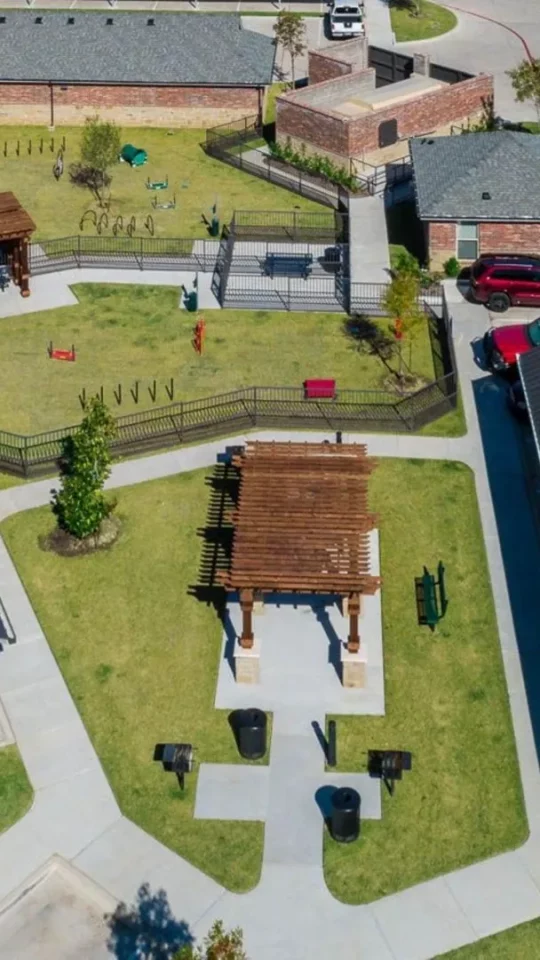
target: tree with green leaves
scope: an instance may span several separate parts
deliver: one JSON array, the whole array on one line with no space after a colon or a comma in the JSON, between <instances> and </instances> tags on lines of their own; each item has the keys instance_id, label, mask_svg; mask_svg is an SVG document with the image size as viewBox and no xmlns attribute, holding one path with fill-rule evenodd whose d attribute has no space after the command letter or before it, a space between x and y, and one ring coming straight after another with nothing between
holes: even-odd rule
<instances>
[{"instance_id":1,"label":"tree with green leaves","mask_svg":"<svg viewBox=\"0 0 540 960\"><path fill-rule=\"evenodd\" d=\"M512 85L515 93L515 97L518 102L533 101L538 118L540 119L540 59L524 59L517 67L507 72L507 74L511 79Z\"/></svg>"},{"instance_id":2,"label":"tree with green leaves","mask_svg":"<svg viewBox=\"0 0 540 960\"><path fill-rule=\"evenodd\" d=\"M418 274L410 270L398 270L393 273L392 279L384 295L383 302L388 314L393 320L393 333L398 346L400 362L398 378L403 379L403 357L402 353L403 341L407 339L409 346L409 366L412 359L412 344L425 318L419 302L421 288Z\"/></svg>"},{"instance_id":3,"label":"tree with green leaves","mask_svg":"<svg viewBox=\"0 0 540 960\"><path fill-rule=\"evenodd\" d=\"M306 31L305 24L300 14L292 11L281 10L278 15L273 27L277 43L289 54L291 62L291 69L292 87L295 88L295 66L296 58L304 53L306 48Z\"/></svg>"},{"instance_id":4,"label":"tree with green leaves","mask_svg":"<svg viewBox=\"0 0 540 960\"><path fill-rule=\"evenodd\" d=\"M103 490L105 481L110 474L111 457L109 446L116 433L115 423L105 404L99 398L93 398L86 407L86 413L78 430L68 441L65 453L66 464L59 491L53 491L52 506L60 528L81 541L97 532L104 519L111 513L114 505L106 499Z\"/></svg>"},{"instance_id":5,"label":"tree with green leaves","mask_svg":"<svg viewBox=\"0 0 540 960\"><path fill-rule=\"evenodd\" d=\"M106 203L106 191L110 186L112 179L110 172L110 168L117 163L121 148L120 130L114 122L102 121L97 115L86 119L82 134L80 149L80 161L70 167L71 182L88 187L92 192L100 207L104 207Z\"/></svg>"},{"instance_id":6,"label":"tree with green leaves","mask_svg":"<svg viewBox=\"0 0 540 960\"><path fill-rule=\"evenodd\" d=\"M175 955L174 960L248 960L243 947L243 931L239 928L226 932L222 921L216 921L205 938L202 944L196 947L189 945L185 946Z\"/></svg>"}]
</instances>

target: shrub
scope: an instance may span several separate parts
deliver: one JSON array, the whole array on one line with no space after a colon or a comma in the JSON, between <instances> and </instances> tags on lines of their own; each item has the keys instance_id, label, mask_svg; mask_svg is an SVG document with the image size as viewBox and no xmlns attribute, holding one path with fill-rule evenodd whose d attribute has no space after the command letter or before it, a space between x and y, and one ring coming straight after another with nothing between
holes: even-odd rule
<instances>
[{"instance_id":1,"label":"shrub","mask_svg":"<svg viewBox=\"0 0 540 960\"><path fill-rule=\"evenodd\" d=\"M332 162L328 157L315 154L307 155L305 143L301 145L300 152L293 149L289 137L284 145L277 142L270 142L268 146L271 154L275 159L289 164L299 170L312 175L321 177L333 183L344 187L353 192L359 192L360 188L355 177L351 176L344 167L340 167Z\"/></svg>"},{"instance_id":2,"label":"shrub","mask_svg":"<svg viewBox=\"0 0 540 960\"><path fill-rule=\"evenodd\" d=\"M459 275L461 268L460 264L456 257L450 257L443 265L443 269L446 277L451 278L455 278Z\"/></svg>"}]
</instances>

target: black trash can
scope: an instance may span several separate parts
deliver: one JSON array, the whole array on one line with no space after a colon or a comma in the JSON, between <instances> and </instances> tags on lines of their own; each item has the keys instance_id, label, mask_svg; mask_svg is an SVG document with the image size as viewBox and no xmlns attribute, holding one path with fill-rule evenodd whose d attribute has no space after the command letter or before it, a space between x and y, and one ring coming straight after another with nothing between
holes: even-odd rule
<instances>
[{"instance_id":1,"label":"black trash can","mask_svg":"<svg viewBox=\"0 0 540 960\"><path fill-rule=\"evenodd\" d=\"M242 711L238 724L238 746L241 756L246 759L253 760L259 759L263 757L266 751L267 717L263 711L255 708L252 708Z\"/></svg>"},{"instance_id":2,"label":"black trash can","mask_svg":"<svg viewBox=\"0 0 540 960\"><path fill-rule=\"evenodd\" d=\"M331 799L331 806L330 829L333 839L339 842L346 843L352 842L358 838L360 831L360 796L355 789L347 787L336 789Z\"/></svg>"}]
</instances>

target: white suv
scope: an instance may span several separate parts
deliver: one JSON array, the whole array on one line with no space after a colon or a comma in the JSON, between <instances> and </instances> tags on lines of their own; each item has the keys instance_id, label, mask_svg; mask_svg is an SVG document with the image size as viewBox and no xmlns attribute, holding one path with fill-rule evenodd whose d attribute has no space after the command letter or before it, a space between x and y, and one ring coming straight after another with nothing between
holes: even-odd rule
<instances>
[{"instance_id":1,"label":"white suv","mask_svg":"<svg viewBox=\"0 0 540 960\"><path fill-rule=\"evenodd\" d=\"M365 33L365 27L363 17L363 6L356 0L348 0L348 2L343 2L343 0L333 0L330 6L329 15L330 32L333 39L346 39L363 37Z\"/></svg>"}]
</instances>

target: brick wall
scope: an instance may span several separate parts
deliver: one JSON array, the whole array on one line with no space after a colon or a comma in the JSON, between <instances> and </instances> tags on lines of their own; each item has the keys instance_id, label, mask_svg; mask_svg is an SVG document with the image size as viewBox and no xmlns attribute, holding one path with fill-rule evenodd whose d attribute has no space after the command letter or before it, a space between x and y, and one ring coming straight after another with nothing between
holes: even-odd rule
<instances>
[{"instance_id":1,"label":"brick wall","mask_svg":"<svg viewBox=\"0 0 540 960\"><path fill-rule=\"evenodd\" d=\"M310 84L315 84L349 74L367 67L368 59L367 39L347 41L339 46L337 50L335 46L320 49L316 51L308 51L308 74Z\"/></svg>"},{"instance_id":2,"label":"brick wall","mask_svg":"<svg viewBox=\"0 0 540 960\"><path fill-rule=\"evenodd\" d=\"M540 222L507 223L497 222L478 223L479 253L530 253L540 255ZM442 222L431 222L427 227L428 244L430 263L433 269L440 269L445 261L453 256L457 256L457 234L456 223Z\"/></svg>"},{"instance_id":3,"label":"brick wall","mask_svg":"<svg viewBox=\"0 0 540 960\"><path fill-rule=\"evenodd\" d=\"M456 224L452 222L443 222L439 221L426 224L426 234L428 254L431 269L436 270L440 270L445 262L451 257L456 256Z\"/></svg>"},{"instance_id":4,"label":"brick wall","mask_svg":"<svg viewBox=\"0 0 540 960\"><path fill-rule=\"evenodd\" d=\"M352 97L361 97L364 89L372 84L373 70L364 70L339 78L335 78L277 98L277 140L283 142L288 138L298 146L305 142L307 151L325 153L333 157L338 156L348 161L349 157L360 157L378 150L379 126L383 121L397 119L399 139L406 140L412 136L426 134L480 113L484 101L493 95L493 77L481 75L457 84L448 85L408 101L377 110L356 118L341 117L332 113L333 107Z\"/></svg>"},{"instance_id":5,"label":"brick wall","mask_svg":"<svg viewBox=\"0 0 540 960\"><path fill-rule=\"evenodd\" d=\"M479 247L481 252L490 252L494 253L501 252L514 252L540 254L540 223L536 222L518 223L490 223L479 223Z\"/></svg>"},{"instance_id":6,"label":"brick wall","mask_svg":"<svg viewBox=\"0 0 540 960\"><path fill-rule=\"evenodd\" d=\"M397 119L398 138L403 139L432 132L439 128L481 112L483 101L493 96L493 77L486 75L481 75L460 83L449 85L406 102L396 104L349 122L348 150L350 156L358 156L378 149L378 137L379 125L386 120Z\"/></svg>"},{"instance_id":7,"label":"brick wall","mask_svg":"<svg viewBox=\"0 0 540 960\"><path fill-rule=\"evenodd\" d=\"M69 85L54 85L52 89L55 124L82 124L87 116L97 113L104 119L112 119L122 125L190 126L199 127L209 126L260 112L264 91L251 88L178 87ZM44 84L0 84L0 123L41 124L49 125L51 121L51 88Z\"/></svg>"}]
</instances>

